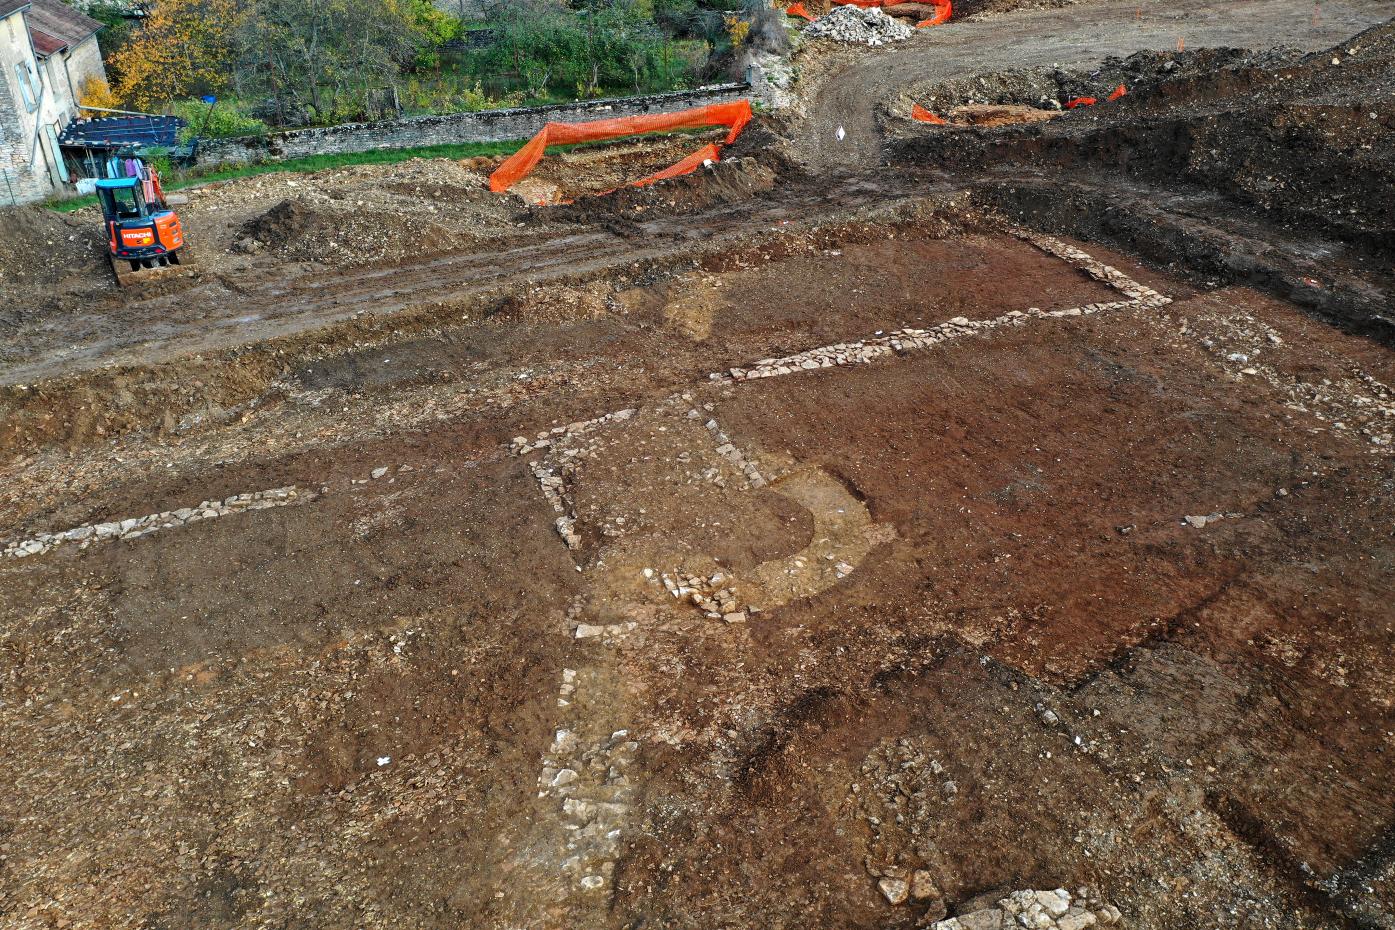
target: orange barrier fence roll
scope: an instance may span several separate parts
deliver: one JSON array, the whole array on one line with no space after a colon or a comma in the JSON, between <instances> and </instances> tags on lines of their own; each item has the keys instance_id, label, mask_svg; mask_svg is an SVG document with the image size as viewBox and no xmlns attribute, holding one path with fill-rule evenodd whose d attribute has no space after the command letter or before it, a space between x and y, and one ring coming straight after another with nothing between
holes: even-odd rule
<instances>
[{"instance_id":1,"label":"orange barrier fence roll","mask_svg":"<svg viewBox=\"0 0 1395 930\"><path fill-rule=\"evenodd\" d=\"M803 2L796 2L786 7L785 11L787 15L800 17L810 21L812 21L816 18L808 11Z\"/></svg>"},{"instance_id":2,"label":"orange barrier fence roll","mask_svg":"<svg viewBox=\"0 0 1395 930\"><path fill-rule=\"evenodd\" d=\"M946 121L940 117L918 104L914 104L912 108L911 115L914 120L937 125L945 125Z\"/></svg>"},{"instance_id":3,"label":"orange barrier fence roll","mask_svg":"<svg viewBox=\"0 0 1395 930\"><path fill-rule=\"evenodd\" d=\"M644 133L710 126L726 126L729 130L723 144L733 143L753 117L749 99L697 107L679 112L607 119L578 123L550 122L491 174L489 184L491 191L502 194L533 170L549 145L601 141ZM686 170L691 171L701 164L700 160ZM652 180L662 179L655 175Z\"/></svg>"},{"instance_id":4,"label":"orange barrier fence roll","mask_svg":"<svg viewBox=\"0 0 1395 930\"><path fill-rule=\"evenodd\" d=\"M669 167L646 177L629 183L633 187L646 186L657 182L692 173L708 162L716 162L720 160L719 146L713 144L708 144Z\"/></svg>"},{"instance_id":5,"label":"orange barrier fence roll","mask_svg":"<svg viewBox=\"0 0 1395 930\"><path fill-rule=\"evenodd\" d=\"M1120 84L1115 89L1107 98L1108 101L1114 101L1122 97L1127 95L1128 91L1124 84Z\"/></svg>"},{"instance_id":6,"label":"orange barrier fence roll","mask_svg":"<svg viewBox=\"0 0 1395 930\"><path fill-rule=\"evenodd\" d=\"M936 11L932 17L916 23L916 28L921 28L938 25L948 21L952 14L952 5L951 0L930 0ZM865 8L877 8L885 6L895 6L905 0L832 0L833 5L850 5Z\"/></svg>"},{"instance_id":7,"label":"orange barrier fence roll","mask_svg":"<svg viewBox=\"0 0 1395 930\"><path fill-rule=\"evenodd\" d=\"M937 10L933 17L921 21L916 24L916 28L923 28L936 26L948 21L952 14L952 9L951 0L937 0L933 4Z\"/></svg>"},{"instance_id":8,"label":"orange barrier fence roll","mask_svg":"<svg viewBox=\"0 0 1395 930\"><path fill-rule=\"evenodd\" d=\"M1094 105L1098 102L1096 98L1092 97L1079 97L1068 100L1064 106L1068 109L1074 109L1081 106L1085 106Z\"/></svg>"}]
</instances>

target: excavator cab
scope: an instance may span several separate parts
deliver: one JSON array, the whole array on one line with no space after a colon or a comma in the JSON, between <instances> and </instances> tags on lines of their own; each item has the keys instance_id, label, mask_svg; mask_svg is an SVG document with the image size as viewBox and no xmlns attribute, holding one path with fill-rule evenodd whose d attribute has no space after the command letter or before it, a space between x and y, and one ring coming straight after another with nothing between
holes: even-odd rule
<instances>
[{"instance_id":1,"label":"excavator cab","mask_svg":"<svg viewBox=\"0 0 1395 930\"><path fill-rule=\"evenodd\" d=\"M102 208L106 228L110 260L119 283L126 285L132 275L147 269L180 265L184 239L178 215L164 201L157 182L136 177L97 180L96 189Z\"/></svg>"}]
</instances>

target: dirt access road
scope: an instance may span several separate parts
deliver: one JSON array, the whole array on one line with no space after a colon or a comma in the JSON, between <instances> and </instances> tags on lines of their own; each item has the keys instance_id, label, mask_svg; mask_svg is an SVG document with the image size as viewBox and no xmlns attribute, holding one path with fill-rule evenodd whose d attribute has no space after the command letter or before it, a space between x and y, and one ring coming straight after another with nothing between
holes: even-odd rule
<instances>
[{"instance_id":1,"label":"dirt access road","mask_svg":"<svg viewBox=\"0 0 1395 930\"><path fill-rule=\"evenodd\" d=\"M753 201L714 206L695 214L663 217L624 226L572 226L519 235L490 248L333 271L312 264L263 262L259 273L211 276L188 287L178 286L146 297L121 294L101 303L52 314L17 333L0 368L0 384L24 384L107 365L153 365L193 353L208 352L290 336L363 315L387 315L410 308L462 302L500 284L540 283L583 277L692 250L720 248L756 230L863 203L887 204L911 191L909 180L843 177L826 184L785 187Z\"/></svg>"},{"instance_id":2,"label":"dirt access road","mask_svg":"<svg viewBox=\"0 0 1395 930\"><path fill-rule=\"evenodd\" d=\"M1362 0L1325 0L1317 5L1303 0L1248 0L1244 2L1211 2L1141 3L1136 0L1110 0L1061 8L1017 13L952 24L952 28L920 30L911 41L876 50L822 76L818 83L804 89L804 117L793 131L795 151L811 170L860 169L881 163L882 136L878 122L879 103L912 83L945 80L976 73L1049 65L1067 68L1096 63L1108 55L1125 56L1140 50L1172 50L1183 40L1187 48L1232 47L1260 50L1285 45L1308 51L1324 48L1390 18L1395 9L1390 3ZM838 127L844 128L845 138L837 139Z\"/></svg>"}]
</instances>

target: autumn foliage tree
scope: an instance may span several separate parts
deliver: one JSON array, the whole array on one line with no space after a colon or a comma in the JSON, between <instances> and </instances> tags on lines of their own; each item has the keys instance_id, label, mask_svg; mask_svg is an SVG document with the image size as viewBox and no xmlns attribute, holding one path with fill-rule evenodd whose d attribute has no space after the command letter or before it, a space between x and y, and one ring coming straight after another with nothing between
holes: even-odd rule
<instances>
[{"instance_id":1,"label":"autumn foliage tree","mask_svg":"<svg viewBox=\"0 0 1395 930\"><path fill-rule=\"evenodd\" d=\"M117 108L122 101L111 88L106 80L95 76L88 76L79 87L78 104L83 107L101 109L110 109Z\"/></svg>"},{"instance_id":2,"label":"autumn foliage tree","mask_svg":"<svg viewBox=\"0 0 1395 930\"><path fill-rule=\"evenodd\" d=\"M236 35L241 15L236 0L156 0L143 25L113 57L113 69L119 76L115 92L118 97L138 107L153 108L179 98L225 88L231 79Z\"/></svg>"}]
</instances>

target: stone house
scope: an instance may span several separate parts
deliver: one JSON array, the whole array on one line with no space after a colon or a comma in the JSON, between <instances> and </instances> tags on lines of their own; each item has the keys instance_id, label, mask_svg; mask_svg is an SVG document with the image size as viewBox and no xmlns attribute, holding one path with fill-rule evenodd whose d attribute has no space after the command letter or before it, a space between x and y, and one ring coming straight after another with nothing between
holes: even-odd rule
<instances>
[{"instance_id":1,"label":"stone house","mask_svg":"<svg viewBox=\"0 0 1395 930\"><path fill-rule=\"evenodd\" d=\"M77 99L88 78L106 79L96 35L102 24L56 0L0 0L0 206L40 200L62 189L69 177L58 142L60 132L77 114Z\"/></svg>"}]
</instances>

